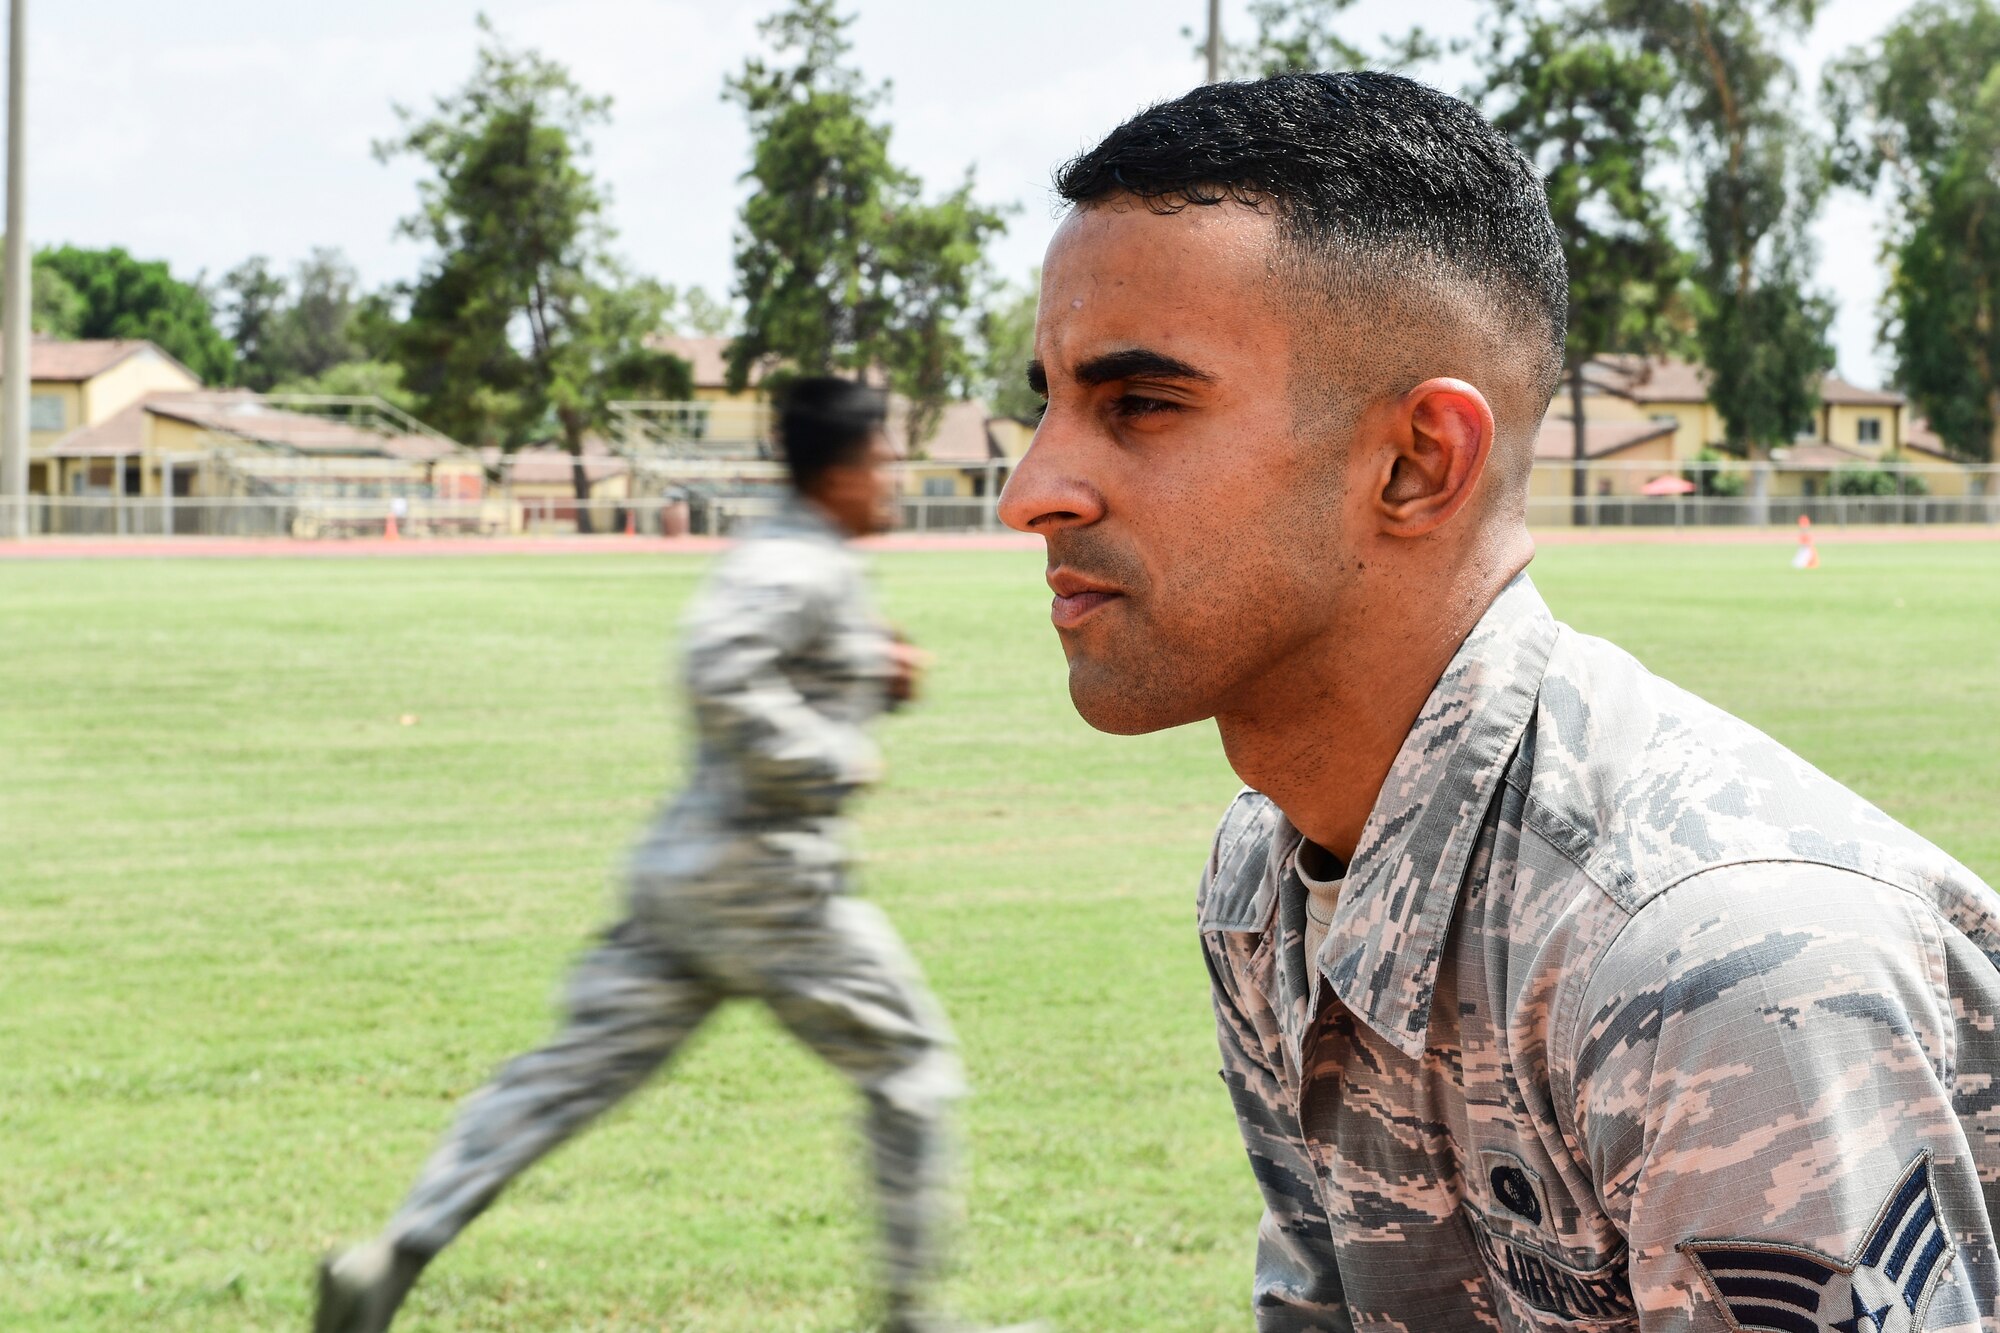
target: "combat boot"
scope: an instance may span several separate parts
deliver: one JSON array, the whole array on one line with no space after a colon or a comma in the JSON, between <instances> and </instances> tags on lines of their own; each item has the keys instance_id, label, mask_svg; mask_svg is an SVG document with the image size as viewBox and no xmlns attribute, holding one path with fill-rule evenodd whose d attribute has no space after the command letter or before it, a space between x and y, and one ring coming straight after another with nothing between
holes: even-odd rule
<instances>
[{"instance_id":1,"label":"combat boot","mask_svg":"<svg viewBox=\"0 0 2000 1333\"><path fill-rule=\"evenodd\" d=\"M425 1265L426 1259L395 1248L387 1241L377 1240L325 1258L320 1263L314 1333L384 1333Z\"/></svg>"}]
</instances>

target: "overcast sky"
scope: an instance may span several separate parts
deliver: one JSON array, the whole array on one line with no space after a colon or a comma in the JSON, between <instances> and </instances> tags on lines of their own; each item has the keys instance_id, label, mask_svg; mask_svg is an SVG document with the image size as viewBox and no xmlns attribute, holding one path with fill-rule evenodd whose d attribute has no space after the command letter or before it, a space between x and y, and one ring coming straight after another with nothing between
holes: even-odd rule
<instances>
[{"instance_id":1,"label":"overcast sky","mask_svg":"<svg viewBox=\"0 0 2000 1333\"><path fill-rule=\"evenodd\" d=\"M288 266L318 244L342 248L370 286L413 274L422 251L394 235L394 222L414 206L413 165L376 163L369 145L396 130L392 104L421 105L465 79L476 44L475 15L484 9L506 37L568 64L586 88L612 95L614 121L596 136L595 166L612 191L620 251L644 273L724 294L730 285L730 236L748 147L739 109L720 102L721 81L757 46L756 23L778 0L351 0L335 6L284 0L92 0L31 3L29 232L35 243L122 244L140 257L166 259L180 276L215 275L259 253ZM1142 104L1186 90L1202 73L1180 26L1204 21L1204 0L849 0L857 60L870 76L893 81L894 156L939 188L973 167L984 198L1019 206L994 256L1002 273L1021 277L1038 261L1053 225L1050 171ZM1878 384L1888 369L1875 347L1880 213L1868 201L1836 194L1820 223L1821 280L1840 302L1836 336L1841 374ZM1908 0L1827 0L1811 39L1795 54L1807 89L1815 89L1822 60L1881 31ZM1345 28L1357 40L1418 20L1440 35L1469 34L1481 9L1476 0L1360 0ZM1243 0L1225 0L1225 29L1243 30Z\"/></svg>"}]
</instances>

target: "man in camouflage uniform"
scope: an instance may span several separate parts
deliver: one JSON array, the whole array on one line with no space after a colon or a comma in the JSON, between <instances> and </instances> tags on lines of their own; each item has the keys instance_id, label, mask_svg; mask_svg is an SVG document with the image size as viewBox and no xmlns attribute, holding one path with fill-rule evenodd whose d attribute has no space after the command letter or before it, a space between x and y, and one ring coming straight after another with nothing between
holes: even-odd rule
<instances>
[{"instance_id":1,"label":"man in camouflage uniform","mask_svg":"<svg viewBox=\"0 0 2000 1333\"><path fill-rule=\"evenodd\" d=\"M919 657L877 618L849 538L888 529L897 504L880 395L842 380L803 380L790 390L779 425L795 495L720 560L686 618L685 671L697 735L694 773L686 791L667 805L630 860L628 914L576 967L568 982L566 1025L548 1045L511 1063L470 1100L383 1236L322 1266L318 1333L372 1333L385 1327L420 1271L519 1173L644 1083L724 1000L754 997L863 1092L881 1222L889 1329L914 1333L945 1327L924 1305L947 1202L947 1108L964 1090L952 1035L912 959L879 909L850 897L845 804L882 772L867 724L913 692Z\"/></svg>"},{"instance_id":2,"label":"man in camouflage uniform","mask_svg":"<svg viewBox=\"0 0 2000 1333\"><path fill-rule=\"evenodd\" d=\"M1526 499L1535 434L1562 369L1567 279L1535 172L1464 104L1394 76L1350 73L1217 85L1143 112L1065 169L1057 185L1074 207L1049 247L1030 379L1048 396L1047 416L1002 500L1009 523L1044 536L1073 700L1093 725L1127 734L1212 717L1245 788L1222 819L1197 907L1228 1087L1264 1203L1252 1300L1259 1329L1879 1333L2000 1329L2000 909L1972 873L1769 739L1554 620L1527 576Z\"/></svg>"}]
</instances>

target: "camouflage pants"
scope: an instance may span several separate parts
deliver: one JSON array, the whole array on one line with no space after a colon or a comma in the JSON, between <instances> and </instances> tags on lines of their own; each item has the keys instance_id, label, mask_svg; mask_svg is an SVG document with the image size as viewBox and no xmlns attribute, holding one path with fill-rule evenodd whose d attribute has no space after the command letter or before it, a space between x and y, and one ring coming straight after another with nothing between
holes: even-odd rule
<instances>
[{"instance_id":1,"label":"camouflage pants","mask_svg":"<svg viewBox=\"0 0 2000 1333\"><path fill-rule=\"evenodd\" d=\"M617 926L575 968L567 985L567 1023L548 1044L507 1064L490 1084L470 1098L389 1227L389 1238L402 1249L429 1256L444 1248L516 1176L632 1091L658 1070L721 1002L736 997L761 999L788 1029L857 1085L866 1100L866 1125L882 1222L884 1285L893 1296L915 1296L934 1271L950 1201L949 1106L964 1090L953 1038L915 963L881 911L844 895L826 896L786 919L733 923L705 912L697 899L670 910L635 896L635 915Z\"/></svg>"}]
</instances>

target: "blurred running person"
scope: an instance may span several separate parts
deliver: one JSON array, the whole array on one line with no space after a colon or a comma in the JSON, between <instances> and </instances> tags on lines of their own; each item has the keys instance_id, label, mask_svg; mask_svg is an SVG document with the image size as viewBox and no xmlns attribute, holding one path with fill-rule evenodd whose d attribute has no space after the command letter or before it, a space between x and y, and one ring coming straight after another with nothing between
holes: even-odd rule
<instances>
[{"instance_id":1,"label":"blurred running person","mask_svg":"<svg viewBox=\"0 0 2000 1333\"><path fill-rule=\"evenodd\" d=\"M953 1036L914 962L883 913L851 896L844 807L883 771L868 722L915 695L923 658L878 619L849 539L890 529L897 506L882 394L842 379L796 380L782 404L778 431L793 490L783 506L722 558L687 617L685 671L697 738L694 774L685 792L669 803L631 856L627 914L577 966L568 983L566 1023L549 1044L510 1063L468 1103L386 1230L373 1241L326 1260L320 1271L316 1333L380 1333L422 1270L520 1173L646 1081L724 1000L753 997L863 1092L880 1216L887 1331L921 1333L960 1327L935 1315L926 1300L949 1202L948 1108L965 1091Z\"/></svg>"}]
</instances>

